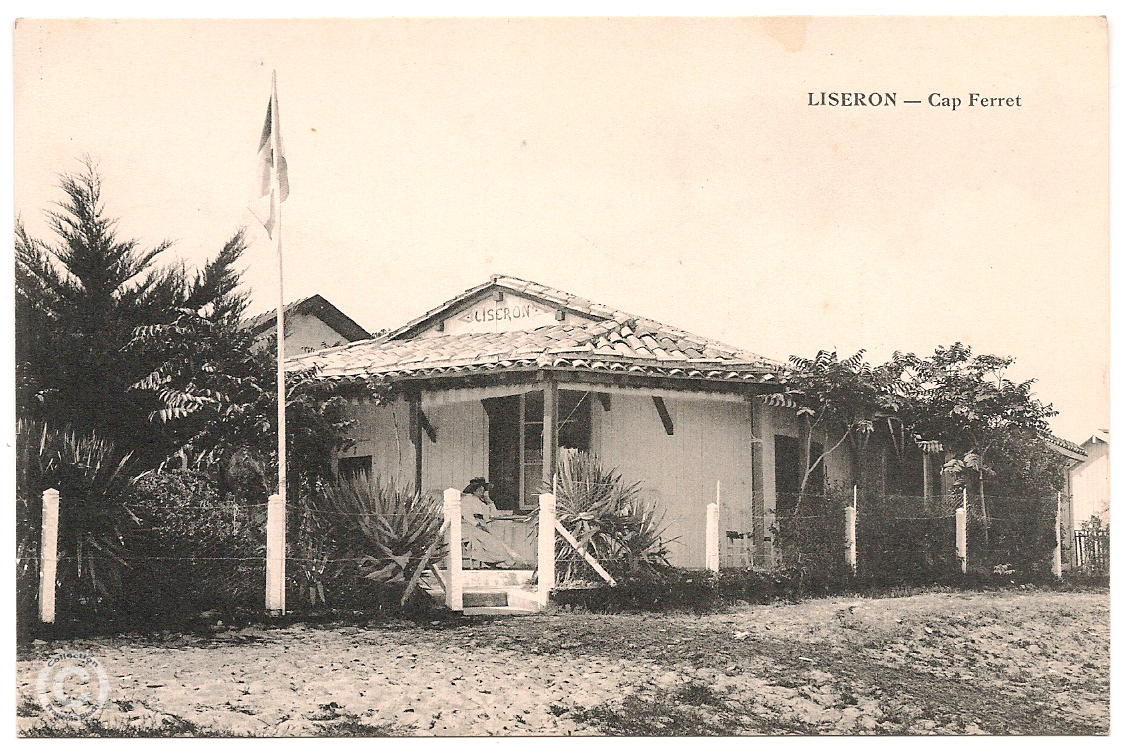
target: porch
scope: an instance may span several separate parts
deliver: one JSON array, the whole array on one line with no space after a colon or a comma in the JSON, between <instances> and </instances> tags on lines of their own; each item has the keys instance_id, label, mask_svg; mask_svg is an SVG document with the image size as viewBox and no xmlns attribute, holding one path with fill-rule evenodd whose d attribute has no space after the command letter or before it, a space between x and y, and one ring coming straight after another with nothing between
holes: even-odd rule
<instances>
[{"instance_id":1,"label":"porch","mask_svg":"<svg viewBox=\"0 0 1126 751\"><path fill-rule=\"evenodd\" d=\"M348 415L354 422L353 447L340 457L340 472L361 471L373 477L410 478L428 494L438 495L448 488L463 487L470 477L486 476L493 485L492 498L500 513L489 522L489 530L515 551L520 561L534 560L537 539L535 519L539 494L551 490L561 450L572 449L593 452L605 465L616 468L627 482L641 482L643 499L656 505L664 516L673 565L690 568L705 567L704 530L707 505L716 500L716 483L722 484L725 507L738 510L740 519L758 519L745 537L749 556L760 565L768 565L771 553L765 518L771 507L775 474L762 469L774 453L758 435L778 420L749 393L619 386L613 383L556 379L557 373L528 374L527 382L419 389L386 405L354 402ZM465 567L479 567L469 555Z\"/></svg>"}]
</instances>

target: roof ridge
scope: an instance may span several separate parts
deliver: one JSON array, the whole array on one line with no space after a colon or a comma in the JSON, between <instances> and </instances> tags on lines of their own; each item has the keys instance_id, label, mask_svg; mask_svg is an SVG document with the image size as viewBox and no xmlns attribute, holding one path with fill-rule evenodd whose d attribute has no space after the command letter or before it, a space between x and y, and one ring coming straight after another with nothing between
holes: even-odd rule
<instances>
[{"instance_id":1,"label":"roof ridge","mask_svg":"<svg viewBox=\"0 0 1126 751\"><path fill-rule=\"evenodd\" d=\"M276 306L244 319L240 326L243 328L252 328L267 320L276 320L277 311ZM319 295L314 295L301 298L285 304L283 313L287 312L296 307Z\"/></svg>"},{"instance_id":2,"label":"roof ridge","mask_svg":"<svg viewBox=\"0 0 1126 751\"><path fill-rule=\"evenodd\" d=\"M690 332L648 317L635 314L581 297L572 293L537 282L506 274L491 274L488 281L470 288L395 329L388 331L376 341L394 340L417 329L427 321L448 310L454 309L493 286L500 287L516 294L539 298L548 304L571 309L582 315L597 319L602 323L614 323L620 325L631 322L631 329L640 326L653 329L653 333L687 341L696 349L716 349L729 353L733 357L780 367L780 362L721 341Z\"/></svg>"}]
</instances>

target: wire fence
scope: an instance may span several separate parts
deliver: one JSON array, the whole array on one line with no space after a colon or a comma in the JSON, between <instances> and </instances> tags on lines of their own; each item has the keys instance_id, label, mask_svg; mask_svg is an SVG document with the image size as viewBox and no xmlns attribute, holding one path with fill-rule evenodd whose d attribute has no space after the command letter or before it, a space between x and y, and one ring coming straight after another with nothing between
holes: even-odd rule
<instances>
[{"instance_id":1,"label":"wire fence","mask_svg":"<svg viewBox=\"0 0 1126 751\"><path fill-rule=\"evenodd\" d=\"M962 561L957 546L957 510L965 508L967 571L983 573L1018 573L1032 577L1050 574L1054 550L1057 497L986 497L984 515L980 499L965 498L961 493L922 495L859 493L846 491L821 494L777 494L772 509L757 492L751 499L720 505L720 568L799 568L826 579L852 573L847 569L849 537L845 509L854 507L856 574L867 577L912 580L938 579L961 572ZM1087 549L1095 552L1094 542Z\"/></svg>"},{"instance_id":2,"label":"wire fence","mask_svg":"<svg viewBox=\"0 0 1126 751\"><path fill-rule=\"evenodd\" d=\"M930 580L961 573L958 516L964 510L968 571L1035 576L1050 573L1057 534L1057 498L1011 497L963 498L962 494L923 496L845 492L817 494L751 494L719 503L718 532L720 569L795 570L824 581L856 575L885 579ZM89 545L85 552L114 564L95 587L84 590L60 583L59 604L63 612L79 613L103 601L120 613L142 619L158 614L262 610L265 590L267 504L215 500L205 503L164 503L153 499L125 506L132 522L118 549L105 550ZM327 607L372 608L398 601L412 579L430 564L444 564L446 553L441 498L431 493L416 504L378 510L349 511L298 500L290 504L286 525L286 606L296 612ZM33 610L35 582L39 575L38 517L33 506L18 507L17 613ZM519 565L509 562L500 567L536 569L537 515L505 516L482 524L519 553ZM1077 534L1069 541L1079 565L1105 571L1109 563L1109 533ZM559 577L596 574L586 560L560 539L556 546L556 572ZM625 560L630 550L589 545L585 550L602 567L615 572L646 559ZM70 547L59 551L59 570L88 571ZM497 567L495 562L474 561L475 552L468 546L465 569ZM68 515L61 513L60 536L66 535Z\"/></svg>"},{"instance_id":3,"label":"wire fence","mask_svg":"<svg viewBox=\"0 0 1126 751\"><path fill-rule=\"evenodd\" d=\"M912 580L939 577L960 571L960 559L957 553L956 511L962 506L961 496L924 496L900 494L871 494L857 500L857 570L862 575L879 578L899 578Z\"/></svg>"},{"instance_id":4,"label":"wire fence","mask_svg":"<svg viewBox=\"0 0 1126 751\"><path fill-rule=\"evenodd\" d=\"M129 509L137 523L130 533L123 558L122 589L127 598L117 609L142 617L161 614L235 610L261 607L265 577L265 533L266 503L217 502L204 505L138 503Z\"/></svg>"}]
</instances>

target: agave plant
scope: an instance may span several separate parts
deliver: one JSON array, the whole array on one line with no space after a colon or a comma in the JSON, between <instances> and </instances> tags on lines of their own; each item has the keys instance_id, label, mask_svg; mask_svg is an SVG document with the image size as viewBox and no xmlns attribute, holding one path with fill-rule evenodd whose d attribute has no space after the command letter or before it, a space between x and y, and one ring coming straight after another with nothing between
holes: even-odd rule
<instances>
[{"instance_id":1,"label":"agave plant","mask_svg":"<svg viewBox=\"0 0 1126 751\"><path fill-rule=\"evenodd\" d=\"M100 610L112 607L121 590L122 569L128 566L125 544L130 528L137 520L125 506L132 479L130 472L130 455L120 456L111 442L92 435L80 435L70 430L58 431L23 420L17 427L17 498L24 524L18 540L21 559L36 550L40 525L38 500L45 489L54 488L60 492L58 551L58 578L62 592L61 603Z\"/></svg>"},{"instance_id":2,"label":"agave plant","mask_svg":"<svg viewBox=\"0 0 1126 751\"><path fill-rule=\"evenodd\" d=\"M363 474L323 486L314 514L321 518L330 535L336 558L354 566L353 571L381 590L392 591L401 589L419 564L423 555L438 538L443 522L443 511L440 499L378 478L371 480ZM431 560L437 560L443 551L435 549Z\"/></svg>"},{"instance_id":3,"label":"agave plant","mask_svg":"<svg viewBox=\"0 0 1126 751\"><path fill-rule=\"evenodd\" d=\"M605 567L621 572L638 573L668 567L668 550L663 516L654 503L643 498L641 483L626 483L617 470L604 467L594 454L566 448L561 452L556 482L557 518L588 553ZM580 554L564 541L559 555L563 576L571 578L587 567Z\"/></svg>"}]
</instances>

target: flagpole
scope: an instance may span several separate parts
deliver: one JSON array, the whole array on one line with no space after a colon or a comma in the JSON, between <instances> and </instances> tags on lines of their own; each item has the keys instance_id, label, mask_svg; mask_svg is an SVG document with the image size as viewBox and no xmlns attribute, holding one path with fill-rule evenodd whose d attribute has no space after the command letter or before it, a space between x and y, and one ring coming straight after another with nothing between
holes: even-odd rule
<instances>
[{"instance_id":1,"label":"flagpole","mask_svg":"<svg viewBox=\"0 0 1126 751\"><path fill-rule=\"evenodd\" d=\"M287 505L287 482L286 473L287 463L286 440L286 401L284 356L284 303L281 220L281 203L277 200L275 208L276 223L275 228L278 271L277 339L278 440L278 490L283 511L282 519ZM283 551L280 563L281 569L279 601L282 613L285 613L285 560ZM277 180L275 176L274 193L278 192Z\"/></svg>"},{"instance_id":2,"label":"flagpole","mask_svg":"<svg viewBox=\"0 0 1126 751\"><path fill-rule=\"evenodd\" d=\"M279 474L279 493L284 499L286 495L286 431L285 412L286 402L285 395L284 346L284 304L283 287L282 248L280 224L281 206L277 206L277 236L276 248L278 264L278 295L277 314L279 323L278 328L277 359L278 416Z\"/></svg>"},{"instance_id":3,"label":"flagpole","mask_svg":"<svg viewBox=\"0 0 1126 751\"><path fill-rule=\"evenodd\" d=\"M270 138L271 158L270 200L273 224L271 230L276 246L278 277L277 312L276 322L277 356L278 491L272 502L272 524L268 524L274 538L272 561L266 563L273 571L273 577L267 576L267 608L276 614L285 614L285 545L287 494L286 411L284 325L284 296L281 223L281 204L284 199L281 188L281 148L280 121L277 102L276 71L272 73Z\"/></svg>"}]
</instances>

